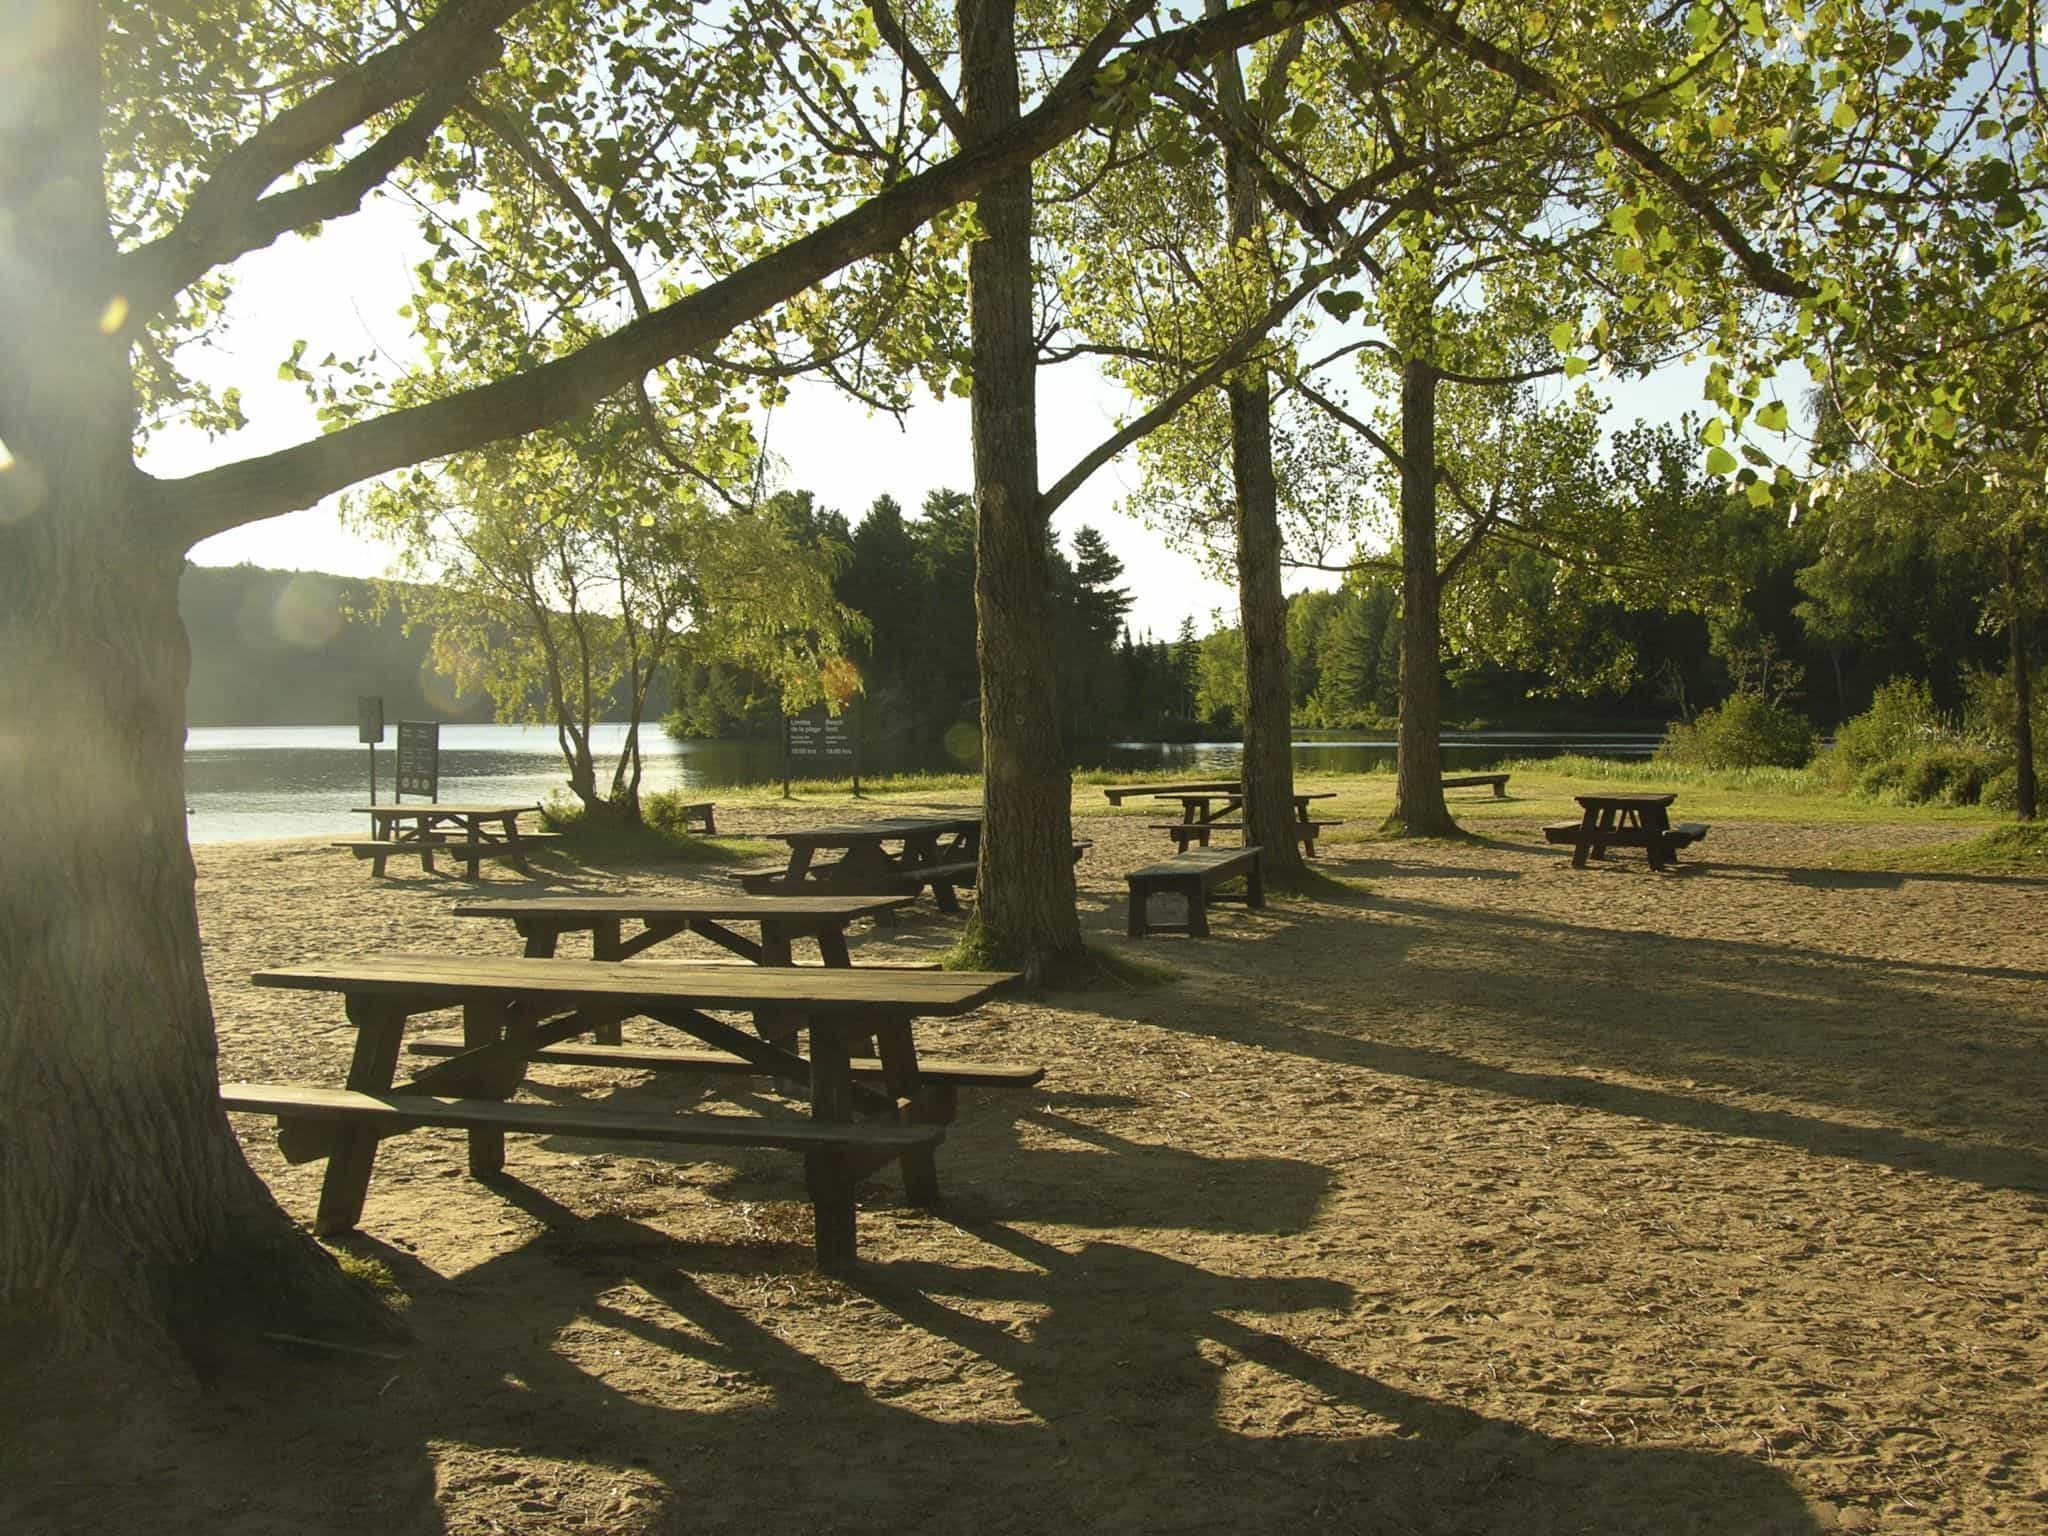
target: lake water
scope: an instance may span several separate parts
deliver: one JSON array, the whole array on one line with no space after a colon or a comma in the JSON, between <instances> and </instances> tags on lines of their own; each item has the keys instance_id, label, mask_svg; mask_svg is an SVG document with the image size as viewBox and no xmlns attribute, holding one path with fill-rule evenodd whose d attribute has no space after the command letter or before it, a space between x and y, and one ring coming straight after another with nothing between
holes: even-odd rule
<instances>
[{"instance_id":1,"label":"lake water","mask_svg":"<svg viewBox=\"0 0 2048 1536\"><path fill-rule=\"evenodd\" d=\"M358 743L353 727L195 727L188 732L185 762L192 842L367 833L366 819L350 815L350 808L368 803L369 749ZM567 783L554 732L547 727L445 724L440 731L440 799L452 801L542 801ZM772 741L673 743L657 729L644 736L643 791L777 781L782 773L780 744ZM1443 736L1446 771L1475 771L1500 759L1573 753L1609 757L1646 757L1658 743L1655 735L1476 732ZM1236 772L1241 748L1233 743L1117 743L1106 752L1109 767L1208 776ZM1296 769L1306 772L1360 772L1390 769L1395 757L1392 737L1363 736L1295 741ZM390 799L394 758L390 735L376 753L380 803ZM597 726L592 748L608 758L624 740L623 725ZM942 768L942 760L873 766Z\"/></svg>"}]
</instances>

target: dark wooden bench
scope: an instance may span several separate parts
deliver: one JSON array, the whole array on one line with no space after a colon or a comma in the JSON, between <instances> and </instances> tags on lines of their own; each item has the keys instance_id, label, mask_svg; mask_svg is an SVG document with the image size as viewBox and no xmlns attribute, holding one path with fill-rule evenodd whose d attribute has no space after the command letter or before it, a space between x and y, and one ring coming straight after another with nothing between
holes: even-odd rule
<instances>
[{"instance_id":1,"label":"dark wooden bench","mask_svg":"<svg viewBox=\"0 0 2048 1536\"><path fill-rule=\"evenodd\" d=\"M1164 831L1173 839L1179 851L1185 852L1191 840L1204 848L1210 847L1209 834L1218 831L1245 831L1245 824L1241 821L1215 821L1209 822L1156 823L1150 829ZM1304 819L1292 823L1296 840L1302 843L1306 855L1312 858L1316 856L1315 844L1323 829L1344 824L1341 820Z\"/></svg>"},{"instance_id":2,"label":"dark wooden bench","mask_svg":"<svg viewBox=\"0 0 2048 1536\"><path fill-rule=\"evenodd\" d=\"M686 828L699 827L705 836L716 836L714 813L715 802L705 801L682 805L679 809Z\"/></svg>"},{"instance_id":3,"label":"dark wooden bench","mask_svg":"<svg viewBox=\"0 0 2048 1536\"><path fill-rule=\"evenodd\" d=\"M850 1262L854 1191L859 1180L910 1152L931 1149L944 1139L943 1124L876 1121L838 1123L796 1118L642 1112L585 1104L540 1104L478 1098L450 1098L398 1091L371 1092L295 1085L235 1083L221 1086L221 1102L228 1111L276 1114L282 1135L293 1122L352 1127L380 1137L431 1126L461 1129L471 1133L469 1161L472 1173L492 1173L502 1169L504 1132L724 1148L763 1147L802 1153L818 1231L845 1232L845 1253L833 1256ZM343 1225L315 1223L321 1236L353 1228L353 1215Z\"/></svg>"},{"instance_id":4,"label":"dark wooden bench","mask_svg":"<svg viewBox=\"0 0 2048 1536\"><path fill-rule=\"evenodd\" d=\"M1242 848L1183 851L1171 858L1128 873L1129 901L1128 936L1139 939L1151 932L1185 932L1194 938L1209 935L1206 908L1212 901L1239 899L1249 908L1261 908L1264 904L1259 846L1255 845ZM1156 924L1149 920L1149 901L1159 894L1181 895L1187 903L1187 921L1183 924ZM1239 876L1246 882L1243 898L1220 897L1214 888Z\"/></svg>"},{"instance_id":5,"label":"dark wooden bench","mask_svg":"<svg viewBox=\"0 0 2048 1536\"><path fill-rule=\"evenodd\" d=\"M424 838L335 840L331 846L351 850L358 859L372 860L372 877L383 878L387 859L394 856L419 857L424 872L436 872L434 857L439 853L465 864L467 878L477 880L481 860L511 859L523 869L525 853L545 847L559 839L559 833L522 833L517 846L508 841L472 842L439 834Z\"/></svg>"},{"instance_id":6,"label":"dark wooden bench","mask_svg":"<svg viewBox=\"0 0 2048 1536\"><path fill-rule=\"evenodd\" d=\"M1597 829L1588 841L1588 852L1592 858L1603 858L1607 847L1641 847L1648 850L1653 867L1660 867L1665 862L1677 862L1678 850L1705 839L1711 826L1703 823L1679 823L1663 829L1634 826L1620 826ZM1580 820L1544 825L1543 833L1547 843L1578 846L1584 829Z\"/></svg>"},{"instance_id":7,"label":"dark wooden bench","mask_svg":"<svg viewBox=\"0 0 2048 1536\"><path fill-rule=\"evenodd\" d=\"M684 1049L570 1042L546 1046L530 1053L530 1061L639 1070L683 1070L722 1075L759 1076L762 1068L737 1055L712 1049ZM1042 1080L1046 1069L1038 1065L920 1055L918 1062L918 1077L953 1086L996 1087L1030 1087ZM468 1048L459 1035L427 1035L407 1043L412 1054L442 1057L458 1056ZM851 1071L857 1080L885 1081L885 1070L879 1059L851 1057Z\"/></svg>"},{"instance_id":8,"label":"dark wooden bench","mask_svg":"<svg viewBox=\"0 0 2048 1536\"><path fill-rule=\"evenodd\" d=\"M1506 785L1510 776L1507 772L1462 775L1442 778L1441 786L1445 789L1491 785L1494 798L1506 798Z\"/></svg>"}]
</instances>

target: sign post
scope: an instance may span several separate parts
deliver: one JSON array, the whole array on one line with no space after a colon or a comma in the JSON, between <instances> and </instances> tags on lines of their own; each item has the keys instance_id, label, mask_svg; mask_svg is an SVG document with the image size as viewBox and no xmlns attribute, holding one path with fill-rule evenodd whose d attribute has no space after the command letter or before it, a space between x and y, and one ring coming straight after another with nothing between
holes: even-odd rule
<instances>
[{"instance_id":1,"label":"sign post","mask_svg":"<svg viewBox=\"0 0 2048 1536\"><path fill-rule=\"evenodd\" d=\"M369 774L370 804L374 807L377 803L376 745L384 739L385 729L382 696L359 696L357 701L359 741L369 748ZM376 819L372 817L372 832L374 836Z\"/></svg>"},{"instance_id":2,"label":"sign post","mask_svg":"<svg viewBox=\"0 0 2048 1536\"><path fill-rule=\"evenodd\" d=\"M859 797L858 741L853 723L846 715L832 716L820 707L785 719L784 798L789 798L792 760L800 757L814 760L845 761L851 765L853 795Z\"/></svg>"},{"instance_id":3,"label":"sign post","mask_svg":"<svg viewBox=\"0 0 2048 1536\"><path fill-rule=\"evenodd\" d=\"M396 755L397 759L395 795L400 801L407 792L431 801L437 799L439 722L411 721L400 720L397 725Z\"/></svg>"}]
</instances>

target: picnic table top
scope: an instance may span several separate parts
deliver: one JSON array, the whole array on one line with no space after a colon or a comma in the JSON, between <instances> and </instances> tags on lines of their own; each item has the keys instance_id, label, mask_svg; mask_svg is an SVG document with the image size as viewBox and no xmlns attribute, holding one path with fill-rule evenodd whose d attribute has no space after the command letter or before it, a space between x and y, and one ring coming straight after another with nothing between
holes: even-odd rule
<instances>
[{"instance_id":1,"label":"picnic table top","mask_svg":"<svg viewBox=\"0 0 2048 1536\"><path fill-rule=\"evenodd\" d=\"M628 895L624 896L522 898L463 903L453 909L454 916L516 919L522 917L606 918L740 920L752 919L846 921L914 905L914 897L881 895L805 895L781 897L737 896L677 897Z\"/></svg>"},{"instance_id":2,"label":"picnic table top","mask_svg":"<svg viewBox=\"0 0 2048 1536\"><path fill-rule=\"evenodd\" d=\"M1677 793L1611 793L1600 792L1575 795L1574 799L1583 807L1614 806L1624 807L1649 805L1668 806L1676 800Z\"/></svg>"},{"instance_id":3,"label":"picnic table top","mask_svg":"<svg viewBox=\"0 0 2048 1536\"><path fill-rule=\"evenodd\" d=\"M984 818L979 808L960 813L908 816L785 830L771 835L791 844L810 842L884 841L932 833L969 830L980 827Z\"/></svg>"},{"instance_id":4,"label":"picnic table top","mask_svg":"<svg viewBox=\"0 0 2048 1536\"><path fill-rule=\"evenodd\" d=\"M441 802L389 803L372 806L353 807L350 814L386 816L443 815L487 818L524 813L538 813L541 808L538 802L510 803L459 803Z\"/></svg>"},{"instance_id":5,"label":"picnic table top","mask_svg":"<svg viewBox=\"0 0 2048 1536\"><path fill-rule=\"evenodd\" d=\"M1104 787L1103 794L1113 804L1120 804L1123 798L1147 794L1165 795L1203 793L1217 794L1236 793L1241 789L1241 780L1226 781L1203 781L1178 784L1164 783L1143 783Z\"/></svg>"},{"instance_id":6,"label":"picnic table top","mask_svg":"<svg viewBox=\"0 0 2048 1536\"><path fill-rule=\"evenodd\" d=\"M1241 792L1239 787L1233 786L1223 790L1194 788L1167 789L1152 791L1153 797L1160 798L1204 801L1225 796L1238 796ZM1296 801L1336 797L1337 791L1289 791L1290 798Z\"/></svg>"},{"instance_id":7,"label":"picnic table top","mask_svg":"<svg viewBox=\"0 0 2048 1536\"><path fill-rule=\"evenodd\" d=\"M822 1012L851 1011L947 1016L969 1012L1018 976L1008 972L938 972L812 967L698 965L646 962L627 965L609 961L411 954L380 954L257 971L250 979L260 986L458 1003L468 999L516 994L571 1006L581 1001L739 1009L782 1007Z\"/></svg>"}]
</instances>

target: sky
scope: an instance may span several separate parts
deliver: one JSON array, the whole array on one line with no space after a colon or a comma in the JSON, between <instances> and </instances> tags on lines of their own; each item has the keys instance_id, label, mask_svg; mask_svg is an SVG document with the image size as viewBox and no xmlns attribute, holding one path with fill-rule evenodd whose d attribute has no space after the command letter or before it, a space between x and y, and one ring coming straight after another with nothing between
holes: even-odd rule
<instances>
[{"instance_id":1,"label":"sky","mask_svg":"<svg viewBox=\"0 0 2048 1536\"><path fill-rule=\"evenodd\" d=\"M212 346L186 360L211 383L240 387L250 427L215 441L189 430L167 430L150 443L142 463L153 474L176 476L285 447L319 433L301 387L276 377L295 340L307 340L307 357L410 354L408 323L397 313L410 297L414 256L411 217L396 204L381 200L308 241L292 235L240 261L227 325ZM879 494L888 493L912 514L933 488L972 489L968 403L924 397L899 424L824 385L799 381L767 426L769 452L785 465L781 485L806 490L855 522ZM1097 474L1059 509L1054 524L1064 544L1082 524L1094 526L1124 564L1133 633L1169 638L1188 617L1202 630L1234 622L1236 594L1191 555L1175 551L1118 505L1136 485L1135 453L1129 451ZM359 576L387 575L394 567L395 551L346 527L333 497L319 506L216 535L193 548L192 560L207 565L249 564ZM1112 430L1126 397L1077 362L1040 373L1040 475L1047 487ZM1672 417L1700 401L1697 379L1667 376L1614 389L1610 425ZM1292 572L1289 591L1335 583L1326 573Z\"/></svg>"}]
</instances>

